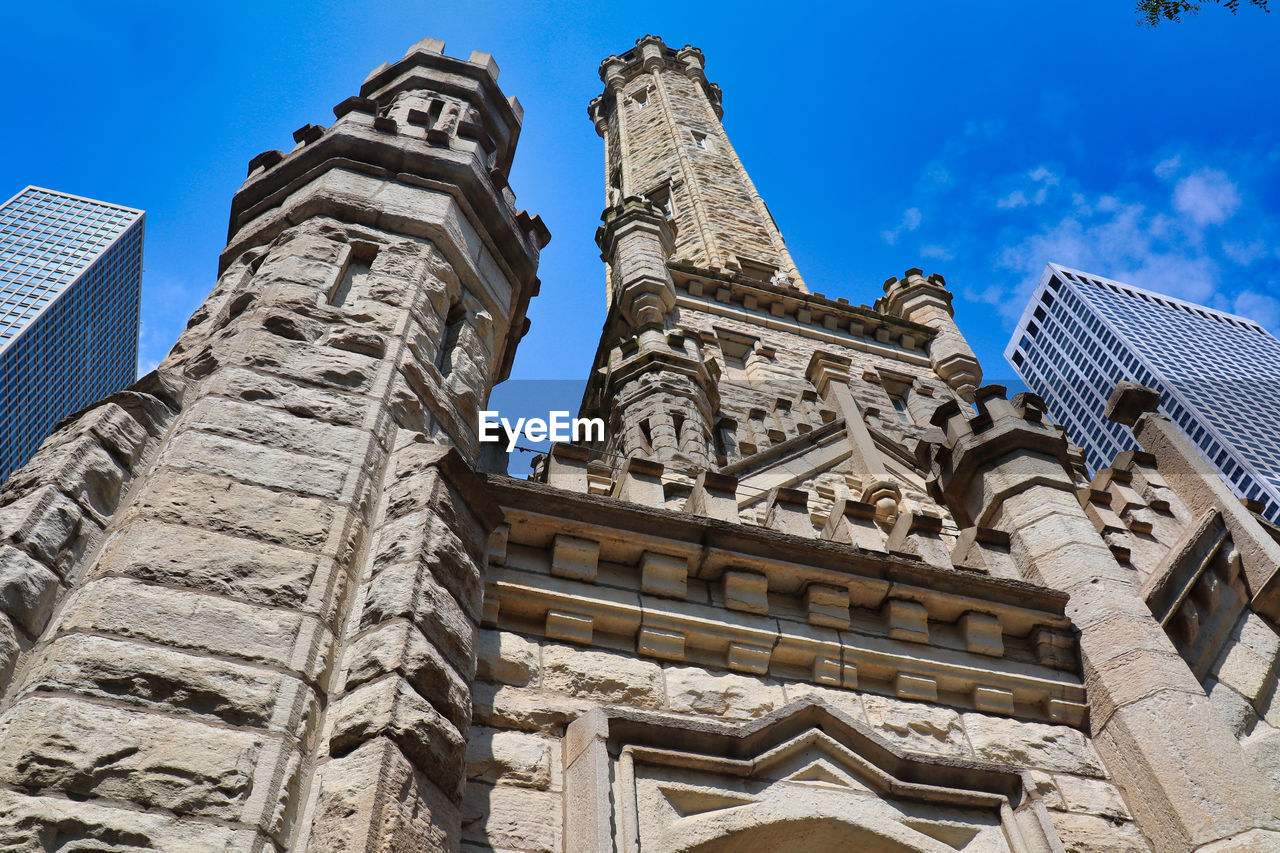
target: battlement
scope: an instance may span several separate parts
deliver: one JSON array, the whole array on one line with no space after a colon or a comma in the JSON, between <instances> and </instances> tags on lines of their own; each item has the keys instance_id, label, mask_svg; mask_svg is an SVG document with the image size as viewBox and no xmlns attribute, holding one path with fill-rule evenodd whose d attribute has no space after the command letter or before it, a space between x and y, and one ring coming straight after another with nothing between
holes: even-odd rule
<instances>
[{"instance_id":1,"label":"battlement","mask_svg":"<svg viewBox=\"0 0 1280 853\"><path fill-rule=\"evenodd\" d=\"M678 49L668 47L659 36L646 35L636 41L636 46L620 55L610 56L601 62L599 69L600 78L606 85L606 95L616 95L618 89L639 74L664 69L677 71L700 83L718 117L724 116L721 104L722 93L719 86L708 81L705 74L705 57L701 50L688 44ZM598 98L593 100L589 112L595 121Z\"/></svg>"}]
</instances>

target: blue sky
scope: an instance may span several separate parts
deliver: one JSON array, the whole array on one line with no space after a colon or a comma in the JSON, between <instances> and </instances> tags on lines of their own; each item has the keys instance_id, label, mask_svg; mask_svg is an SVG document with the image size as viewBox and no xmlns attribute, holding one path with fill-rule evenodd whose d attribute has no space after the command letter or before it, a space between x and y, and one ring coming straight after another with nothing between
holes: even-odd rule
<instances>
[{"instance_id":1,"label":"blue sky","mask_svg":"<svg viewBox=\"0 0 1280 853\"><path fill-rule=\"evenodd\" d=\"M603 202L602 147L586 116L586 103L600 91L597 63L648 32L705 50L709 78L723 86L726 130L784 233L805 279L815 291L869 305L885 279L915 265L944 275L956 294L957 318L993 380L1010 376L1001 353L1035 278L1049 260L1248 315L1280 334L1280 19L1246 7L1235 18L1214 6L1176 26L1138 27L1130 0L1036 0L1032 2L721 3L547 4L534 2L84 3L51 0L11 7L1 66L8 96L8 129L0 139L0 192L11 193L30 183L143 208L147 215L140 368L161 359L213 282L231 200L250 158L266 148L289 148L295 127L332 121L331 107L355 91L368 71L427 34L446 40L449 55L490 51L501 67L500 85L523 102L527 115L511 181L522 206L543 216L554 235L539 272L544 284L512 376L516 379L583 379L603 320L603 270L592 238Z\"/></svg>"}]
</instances>

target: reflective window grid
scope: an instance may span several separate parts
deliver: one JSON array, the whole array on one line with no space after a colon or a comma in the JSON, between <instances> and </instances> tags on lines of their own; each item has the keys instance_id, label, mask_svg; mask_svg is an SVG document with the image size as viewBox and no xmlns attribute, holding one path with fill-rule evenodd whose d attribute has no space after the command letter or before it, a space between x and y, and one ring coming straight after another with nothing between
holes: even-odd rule
<instances>
[{"instance_id":1,"label":"reflective window grid","mask_svg":"<svg viewBox=\"0 0 1280 853\"><path fill-rule=\"evenodd\" d=\"M1004 354L1026 385L1044 399L1050 417L1065 428L1070 439L1084 449L1092 472L1110 465L1117 453L1136 446L1130 429L1105 419L1105 405L1118 380L1132 380L1162 392L1161 411L1177 424L1238 495L1261 501L1267 519L1280 522L1280 342L1254 321L1083 272L1049 263Z\"/></svg>"},{"instance_id":2,"label":"reflective window grid","mask_svg":"<svg viewBox=\"0 0 1280 853\"><path fill-rule=\"evenodd\" d=\"M140 285L144 212L30 186L0 207L0 481L26 462L62 418L132 383L136 374Z\"/></svg>"}]
</instances>

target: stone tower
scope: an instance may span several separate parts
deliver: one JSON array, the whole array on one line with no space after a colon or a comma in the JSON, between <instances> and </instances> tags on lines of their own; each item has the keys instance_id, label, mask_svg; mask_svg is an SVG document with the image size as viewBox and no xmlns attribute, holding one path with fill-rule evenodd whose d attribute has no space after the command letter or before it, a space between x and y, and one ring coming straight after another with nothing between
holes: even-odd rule
<instances>
[{"instance_id":1,"label":"stone tower","mask_svg":"<svg viewBox=\"0 0 1280 853\"><path fill-rule=\"evenodd\" d=\"M1117 397L1117 417L1130 417L1145 448L1087 483L1079 455L1033 397L981 386L981 369L954 321L946 281L915 268L889 279L872 307L810 293L724 132L719 89L706 81L701 52L648 36L600 65L604 91L588 112L605 145L606 208L597 238L607 266L607 317L582 409L607 421L607 440L596 446L554 445L528 482L488 478L505 517L490 543L463 839L484 851L952 851L1268 851L1280 849L1278 735L1271 727L1280 645L1273 619L1280 537L1188 459L1153 415L1140 416L1132 389Z\"/></svg>"},{"instance_id":2,"label":"stone tower","mask_svg":"<svg viewBox=\"0 0 1280 853\"><path fill-rule=\"evenodd\" d=\"M157 372L69 420L0 491L0 849L19 851L448 851L452 853L808 853L856 849L885 853L1258 853L1280 849L1280 580L1280 533L1235 499L1138 387L1118 388L1111 410L1143 446L1086 482L1079 455L1035 398L988 385L956 325L944 279L909 268L869 307L809 292L720 125L720 91L705 79L701 54L648 36L601 66L605 89L590 113L606 144L607 205L598 238L607 265L609 310L582 409L609 421L603 443L553 445L528 481L479 472L475 411L508 371L548 232L515 206L506 179L521 119L487 54L452 60L430 39L374 72L328 127L301 127L293 151L260 154L235 198L219 283Z\"/></svg>"},{"instance_id":3,"label":"stone tower","mask_svg":"<svg viewBox=\"0 0 1280 853\"><path fill-rule=\"evenodd\" d=\"M429 38L371 74L356 95L335 106L332 126L302 126L293 149L257 155L235 197L217 284L157 371L67 422L4 487L0 517L4 696L0 719L0 848L11 850L315 851L457 849L485 540L500 513L470 468L477 452L475 409L509 370L548 233L538 219L516 209L506 180L521 125L521 106L497 88L498 67L486 53L451 59Z\"/></svg>"}]
</instances>

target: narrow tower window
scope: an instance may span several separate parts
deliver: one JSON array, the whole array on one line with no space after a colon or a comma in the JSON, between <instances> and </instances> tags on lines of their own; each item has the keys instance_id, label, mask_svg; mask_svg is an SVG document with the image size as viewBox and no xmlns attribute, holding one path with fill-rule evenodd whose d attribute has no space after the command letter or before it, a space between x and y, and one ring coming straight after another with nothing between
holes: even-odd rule
<instances>
[{"instance_id":1,"label":"narrow tower window","mask_svg":"<svg viewBox=\"0 0 1280 853\"><path fill-rule=\"evenodd\" d=\"M641 88L632 94L632 101L636 104L638 109L644 109L648 103L648 93L647 88Z\"/></svg>"},{"instance_id":2,"label":"narrow tower window","mask_svg":"<svg viewBox=\"0 0 1280 853\"><path fill-rule=\"evenodd\" d=\"M466 317L466 311L461 303L455 303L451 308L447 316L439 350L437 351L436 366L444 376L450 375L453 368L453 352L457 345L461 330Z\"/></svg>"},{"instance_id":3,"label":"narrow tower window","mask_svg":"<svg viewBox=\"0 0 1280 853\"><path fill-rule=\"evenodd\" d=\"M694 130L692 133L694 143L697 148L706 150L710 150L711 144L706 134L695 131Z\"/></svg>"},{"instance_id":4,"label":"narrow tower window","mask_svg":"<svg viewBox=\"0 0 1280 853\"><path fill-rule=\"evenodd\" d=\"M355 283L361 283L369 273L377 251L376 245L361 242L352 244L343 272L328 294L328 300L331 305L340 306L344 303Z\"/></svg>"}]
</instances>

